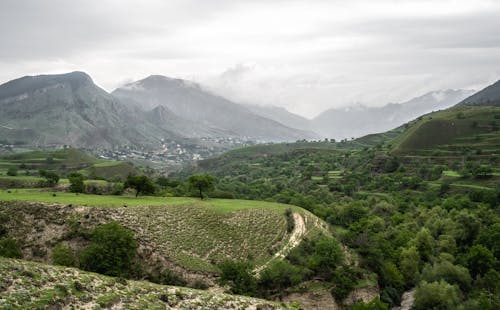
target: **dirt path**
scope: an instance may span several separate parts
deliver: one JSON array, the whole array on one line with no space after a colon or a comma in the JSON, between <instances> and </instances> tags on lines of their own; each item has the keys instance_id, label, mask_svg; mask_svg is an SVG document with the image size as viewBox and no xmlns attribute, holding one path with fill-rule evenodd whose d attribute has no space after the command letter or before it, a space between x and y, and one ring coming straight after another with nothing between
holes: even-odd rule
<instances>
[{"instance_id":1,"label":"dirt path","mask_svg":"<svg viewBox=\"0 0 500 310\"><path fill-rule=\"evenodd\" d=\"M274 254L272 258L270 259L264 264L258 267L253 270L254 274L258 277L261 271L265 269L270 263L276 260L285 258L288 253L301 242L303 236L306 232L306 228L303 216L297 213L293 213L294 223L294 228L287 243L280 250Z\"/></svg>"}]
</instances>

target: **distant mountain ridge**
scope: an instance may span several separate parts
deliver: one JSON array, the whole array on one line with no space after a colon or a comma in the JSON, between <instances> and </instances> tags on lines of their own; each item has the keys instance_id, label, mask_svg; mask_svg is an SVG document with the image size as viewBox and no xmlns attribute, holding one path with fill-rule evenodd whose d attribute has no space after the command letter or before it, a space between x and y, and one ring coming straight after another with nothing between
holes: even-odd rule
<instances>
[{"instance_id":1,"label":"distant mountain ridge","mask_svg":"<svg viewBox=\"0 0 500 310\"><path fill-rule=\"evenodd\" d=\"M294 141L300 139L308 139L317 138L314 133L292 128L276 121L257 114L243 106L235 103L205 90L199 85L189 81L156 75L152 75L144 79L126 85L115 90L112 94L126 104L140 108L146 111L161 106L165 107L180 118L203 126L208 129L229 135L246 138L251 140L270 141Z\"/></svg>"},{"instance_id":2,"label":"distant mountain ridge","mask_svg":"<svg viewBox=\"0 0 500 310\"><path fill-rule=\"evenodd\" d=\"M311 133L287 127L275 121L256 115L247 109L225 99L204 91L197 84L187 81L167 78L162 76L153 76L116 90L112 95L97 86L88 74L81 72L72 72L67 74L27 76L0 85L0 141L8 141L40 147L68 145L94 149L114 149L126 147L133 147L143 149L154 149L159 147L165 139L187 142L192 145L202 144L199 138L203 137L260 141L292 141L314 137Z\"/></svg>"},{"instance_id":3,"label":"distant mountain ridge","mask_svg":"<svg viewBox=\"0 0 500 310\"><path fill-rule=\"evenodd\" d=\"M339 139L364 136L368 134L386 131L397 127L419 116L430 112L448 108L474 93L470 90L444 90L442 91L434 91L415 98L403 103L390 103L381 107L367 107L361 105L345 109L331 109L326 111L315 117L312 121L314 131L325 137Z\"/></svg>"}]
</instances>

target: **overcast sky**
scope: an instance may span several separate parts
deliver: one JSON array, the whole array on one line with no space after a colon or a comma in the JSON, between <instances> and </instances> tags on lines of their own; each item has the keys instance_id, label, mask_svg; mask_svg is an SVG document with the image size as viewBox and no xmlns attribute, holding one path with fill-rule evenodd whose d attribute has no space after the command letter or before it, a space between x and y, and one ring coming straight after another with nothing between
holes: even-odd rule
<instances>
[{"instance_id":1,"label":"overcast sky","mask_svg":"<svg viewBox=\"0 0 500 310\"><path fill-rule=\"evenodd\" d=\"M81 70L90 74L98 85L109 91L126 82L157 74L194 80L223 95L240 102L283 106L294 112L310 117L328 108L348 106L359 103L372 106L404 101L432 90L451 88L478 89L500 79L500 1L496 0L380 0L318 1L312 0L289 1L257 0L250 1L228 0L158 0L154 1L100 0L96 1L82 0L1 0L0 5L0 83L20 76Z\"/></svg>"}]
</instances>

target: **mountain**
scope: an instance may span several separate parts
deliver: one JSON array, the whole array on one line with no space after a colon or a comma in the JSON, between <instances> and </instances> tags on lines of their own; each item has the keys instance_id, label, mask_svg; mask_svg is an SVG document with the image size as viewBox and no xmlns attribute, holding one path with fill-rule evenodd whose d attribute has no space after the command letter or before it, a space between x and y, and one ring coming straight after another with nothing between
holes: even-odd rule
<instances>
[{"instance_id":1,"label":"mountain","mask_svg":"<svg viewBox=\"0 0 500 310\"><path fill-rule=\"evenodd\" d=\"M243 138L248 140L271 141L294 141L298 139L315 138L312 133L288 127L276 121L257 115L245 107L204 90L197 84L186 80L169 78L164 76L152 75L142 80L128 84L113 91L113 95L129 106L137 107L145 111L149 111L159 106L163 106L180 118L189 122L197 124L206 130L222 133L226 136Z\"/></svg>"},{"instance_id":2,"label":"mountain","mask_svg":"<svg viewBox=\"0 0 500 310\"><path fill-rule=\"evenodd\" d=\"M476 93L460 102L459 105L480 106L500 106L500 80L495 83Z\"/></svg>"},{"instance_id":3,"label":"mountain","mask_svg":"<svg viewBox=\"0 0 500 310\"><path fill-rule=\"evenodd\" d=\"M314 118L312 122L314 131L325 137L339 139L357 137L373 133L386 131L399 126L423 114L447 108L461 101L473 92L469 90L443 90L430 92L422 96L415 98L403 103L390 103L381 107L367 107L361 105L344 109L331 109L324 112Z\"/></svg>"},{"instance_id":4,"label":"mountain","mask_svg":"<svg viewBox=\"0 0 500 310\"><path fill-rule=\"evenodd\" d=\"M289 127L312 132L312 124L308 119L298 115L290 112L286 109L281 107L273 106L265 106L249 104L246 104L245 107L254 113L263 117L269 118L282 124Z\"/></svg>"},{"instance_id":5,"label":"mountain","mask_svg":"<svg viewBox=\"0 0 500 310\"><path fill-rule=\"evenodd\" d=\"M82 72L73 72L68 74L28 76L8 82L0 86L0 137L4 140L22 142L29 145L40 146L71 145L77 147L112 149L123 145L140 146L154 146L161 137L176 135L159 128L146 121L143 113L137 113L137 109L125 105L102 89L95 85L90 77Z\"/></svg>"}]
</instances>

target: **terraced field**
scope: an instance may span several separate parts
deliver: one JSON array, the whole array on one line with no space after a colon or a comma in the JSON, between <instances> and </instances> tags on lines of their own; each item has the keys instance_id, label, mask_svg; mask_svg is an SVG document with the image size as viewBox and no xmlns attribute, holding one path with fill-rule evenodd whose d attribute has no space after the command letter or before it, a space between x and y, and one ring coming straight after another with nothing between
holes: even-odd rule
<instances>
[{"instance_id":1,"label":"terraced field","mask_svg":"<svg viewBox=\"0 0 500 310\"><path fill-rule=\"evenodd\" d=\"M193 198L135 197L75 194L42 192L35 190L16 190L12 191L0 191L0 211L10 215L13 219L10 224L11 234L18 240L28 240L36 235L40 239L28 241L44 248L44 242L54 243L68 231L68 222L76 219L88 228L103 222L114 220L134 230L137 239L146 252L160 262L170 263L191 271L217 272L216 264L226 259L240 259L249 260L258 265L265 263L278 251L287 244L290 234L286 232L285 209L290 208L303 216L306 224L306 232L323 229L321 221L303 209L283 204L257 201L213 199L202 201ZM60 226L49 231L47 227L56 223ZM52 238L44 238L45 234L50 234ZM33 216L39 220L32 220Z\"/></svg>"},{"instance_id":2,"label":"terraced field","mask_svg":"<svg viewBox=\"0 0 500 310\"><path fill-rule=\"evenodd\" d=\"M77 269L52 266L26 261L2 258L0 256L0 308L5 309L100 309L104 308L123 309L163 309L167 308L182 309L289 309L289 305L247 297L223 294L178 287L157 285L152 283L119 279L81 271Z\"/></svg>"}]
</instances>

